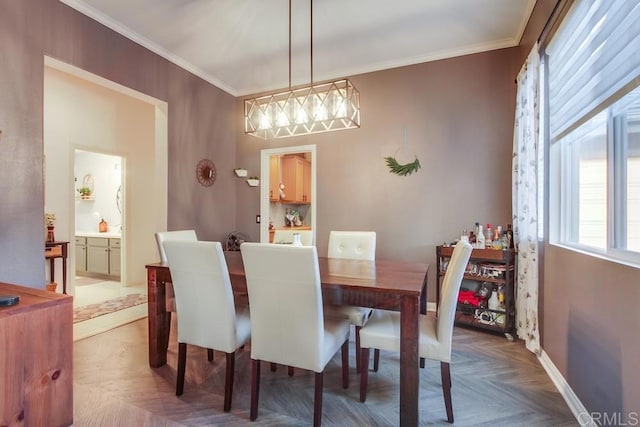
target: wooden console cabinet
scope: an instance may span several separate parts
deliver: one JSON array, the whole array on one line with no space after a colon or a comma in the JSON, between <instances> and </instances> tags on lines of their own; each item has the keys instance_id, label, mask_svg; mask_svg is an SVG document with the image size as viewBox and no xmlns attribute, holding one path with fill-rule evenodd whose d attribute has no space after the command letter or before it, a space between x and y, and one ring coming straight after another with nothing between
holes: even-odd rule
<instances>
[{"instance_id":1,"label":"wooden console cabinet","mask_svg":"<svg viewBox=\"0 0 640 427\"><path fill-rule=\"evenodd\" d=\"M71 296L15 285L0 283L0 295L16 295L21 298L17 305L6 307L0 307L0 426L67 426L73 424L73 382L72 373L73 331L72 327L73 305Z\"/></svg>"}]
</instances>

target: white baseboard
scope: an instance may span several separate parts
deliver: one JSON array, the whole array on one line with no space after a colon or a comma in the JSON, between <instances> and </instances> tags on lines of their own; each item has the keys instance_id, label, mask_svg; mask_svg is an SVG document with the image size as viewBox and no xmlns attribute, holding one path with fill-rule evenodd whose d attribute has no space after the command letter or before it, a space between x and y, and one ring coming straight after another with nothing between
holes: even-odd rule
<instances>
[{"instance_id":1,"label":"white baseboard","mask_svg":"<svg viewBox=\"0 0 640 427\"><path fill-rule=\"evenodd\" d=\"M590 414L576 395L560 372L543 349L538 357L539 361L558 390L563 397L569 408L580 425L581 426L597 427L597 426Z\"/></svg>"}]
</instances>

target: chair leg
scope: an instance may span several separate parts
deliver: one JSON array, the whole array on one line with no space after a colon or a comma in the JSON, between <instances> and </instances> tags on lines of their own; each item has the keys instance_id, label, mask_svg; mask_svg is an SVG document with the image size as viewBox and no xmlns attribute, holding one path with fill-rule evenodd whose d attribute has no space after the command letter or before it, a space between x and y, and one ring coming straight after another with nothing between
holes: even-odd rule
<instances>
[{"instance_id":1,"label":"chair leg","mask_svg":"<svg viewBox=\"0 0 640 427\"><path fill-rule=\"evenodd\" d=\"M374 349L374 364L373 368L374 372L378 372L379 364L380 350L378 349Z\"/></svg>"},{"instance_id":2,"label":"chair leg","mask_svg":"<svg viewBox=\"0 0 640 427\"><path fill-rule=\"evenodd\" d=\"M276 363L271 363L270 366L271 372L275 372L276 370Z\"/></svg>"},{"instance_id":3,"label":"chair leg","mask_svg":"<svg viewBox=\"0 0 640 427\"><path fill-rule=\"evenodd\" d=\"M207 353L208 359L209 362L213 362L214 358L214 350L212 349L207 349Z\"/></svg>"},{"instance_id":4,"label":"chair leg","mask_svg":"<svg viewBox=\"0 0 640 427\"><path fill-rule=\"evenodd\" d=\"M452 405L451 388L450 367L449 363L441 362L441 373L443 392L445 404L447 415L447 419L449 423L453 423L454 421Z\"/></svg>"},{"instance_id":5,"label":"chair leg","mask_svg":"<svg viewBox=\"0 0 640 427\"><path fill-rule=\"evenodd\" d=\"M167 312L166 321L167 322L166 327L166 331L167 329L166 335L167 339L165 345L166 343L164 350L166 351L168 348L169 344L169 340L171 328L171 312Z\"/></svg>"},{"instance_id":6,"label":"chair leg","mask_svg":"<svg viewBox=\"0 0 640 427\"><path fill-rule=\"evenodd\" d=\"M361 359L360 335L360 331L361 327L356 325L355 330L355 345L356 367L356 373L360 373L361 366L361 362L360 357Z\"/></svg>"},{"instance_id":7,"label":"chair leg","mask_svg":"<svg viewBox=\"0 0 640 427\"><path fill-rule=\"evenodd\" d=\"M250 409L250 420L255 421L257 417L258 407L259 390L260 376L260 361L253 358L251 362L252 364L251 392Z\"/></svg>"},{"instance_id":8,"label":"chair leg","mask_svg":"<svg viewBox=\"0 0 640 427\"><path fill-rule=\"evenodd\" d=\"M235 366L235 352L230 353L226 353L226 366L225 387L224 408L224 412L229 412L231 407L233 387L234 372Z\"/></svg>"},{"instance_id":9,"label":"chair leg","mask_svg":"<svg viewBox=\"0 0 640 427\"><path fill-rule=\"evenodd\" d=\"M343 388L346 389L349 387L349 371L348 373L349 365L349 341L347 338L343 344L341 349L342 361L342 378Z\"/></svg>"},{"instance_id":10,"label":"chair leg","mask_svg":"<svg viewBox=\"0 0 640 427\"><path fill-rule=\"evenodd\" d=\"M368 382L369 354L369 348L361 348L361 362L362 362L361 366L360 379L360 401L365 403Z\"/></svg>"},{"instance_id":11,"label":"chair leg","mask_svg":"<svg viewBox=\"0 0 640 427\"><path fill-rule=\"evenodd\" d=\"M314 408L314 427L318 427L321 425L322 415L322 409L323 387L323 372L315 373L315 385Z\"/></svg>"},{"instance_id":12,"label":"chair leg","mask_svg":"<svg viewBox=\"0 0 640 427\"><path fill-rule=\"evenodd\" d=\"M294 368L291 366L289 366L288 369L288 374L290 377L294 375Z\"/></svg>"},{"instance_id":13,"label":"chair leg","mask_svg":"<svg viewBox=\"0 0 640 427\"><path fill-rule=\"evenodd\" d=\"M185 377L186 359L187 343L179 343L178 356L177 378L176 389L176 395L179 396L183 394L184 382Z\"/></svg>"}]
</instances>

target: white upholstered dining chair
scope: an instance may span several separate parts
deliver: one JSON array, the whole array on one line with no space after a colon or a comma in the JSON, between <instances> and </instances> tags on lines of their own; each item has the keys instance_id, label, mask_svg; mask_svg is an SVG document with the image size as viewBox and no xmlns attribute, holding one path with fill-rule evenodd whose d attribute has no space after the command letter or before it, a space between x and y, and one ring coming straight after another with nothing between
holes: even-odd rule
<instances>
[{"instance_id":1,"label":"white upholstered dining chair","mask_svg":"<svg viewBox=\"0 0 640 427\"><path fill-rule=\"evenodd\" d=\"M369 260L375 260L376 244L376 233L371 231L331 231L329 236L328 253L328 258L333 258Z\"/></svg>"},{"instance_id":2,"label":"white upholstered dining chair","mask_svg":"<svg viewBox=\"0 0 640 427\"><path fill-rule=\"evenodd\" d=\"M178 319L178 342L179 346L176 391L176 395L182 395L185 375L187 344L220 351L226 353L226 371L224 411L228 412L231 406L235 360L235 351L250 339L250 318L248 312L236 312L229 274L220 242L190 241L166 240L163 244L173 281Z\"/></svg>"},{"instance_id":3,"label":"white upholstered dining chair","mask_svg":"<svg viewBox=\"0 0 640 427\"><path fill-rule=\"evenodd\" d=\"M160 257L162 263L167 264L167 259L165 251L163 246L163 242L168 240L179 241L197 241L198 239L195 230L181 230L160 232L156 232L155 236Z\"/></svg>"},{"instance_id":4,"label":"white upholstered dining chair","mask_svg":"<svg viewBox=\"0 0 640 427\"><path fill-rule=\"evenodd\" d=\"M329 258L340 259L375 260L376 244L376 233L369 231L331 231L329 236L328 255ZM325 307L326 315L330 317L344 317L348 319L351 324L355 326L355 338L356 372L360 373L361 356L359 338L359 330L367 321L373 312L371 308L346 305L328 305Z\"/></svg>"},{"instance_id":5,"label":"white upholstered dining chair","mask_svg":"<svg viewBox=\"0 0 640 427\"><path fill-rule=\"evenodd\" d=\"M160 259L163 264L167 264L167 257L162 243L169 240L178 241L197 241L198 239L195 230L191 229L186 229L184 230L168 231L155 233L155 238ZM167 313L167 333L170 333L171 325L171 313L176 313L175 296L173 288L173 284L169 282L170 283L165 283L165 305ZM209 361L213 361L213 352L209 350Z\"/></svg>"},{"instance_id":6,"label":"white upholstered dining chair","mask_svg":"<svg viewBox=\"0 0 640 427\"><path fill-rule=\"evenodd\" d=\"M167 265L167 257L163 246L163 242L168 240L181 241L198 241L195 230L178 230L176 231L156 232L155 236L160 257L162 263ZM175 311L175 300L172 283L165 284L166 306L170 319L170 313Z\"/></svg>"},{"instance_id":7,"label":"white upholstered dining chair","mask_svg":"<svg viewBox=\"0 0 640 427\"><path fill-rule=\"evenodd\" d=\"M313 246L313 237L312 230L284 230L276 229L274 232L273 243L279 244L282 243L293 243L293 233L299 233L301 242L303 246Z\"/></svg>"},{"instance_id":8,"label":"white upholstered dining chair","mask_svg":"<svg viewBox=\"0 0 640 427\"><path fill-rule=\"evenodd\" d=\"M443 280L441 297L437 316L432 313L425 315L420 315L419 342L419 357L440 361L443 392L448 421L452 424L454 419L452 410L450 367L452 337L458 293L472 249L469 243L460 241L455 247ZM360 401L365 402L368 377L369 348L396 352L400 352L400 313L383 310L376 310L365 326L360 329L360 343L362 347L362 359L360 393Z\"/></svg>"},{"instance_id":9,"label":"white upholstered dining chair","mask_svg":"<svg viewBox=\"0 0 640 427\"><path fill-rule=\"evenodd\" d=\"M264 361L315 372L314 426L321 425L322 407L323 371L338 349L342 348L342 379L344 388L348 388L348 348L349 324L346 319L329 319L324 317L319 267L316 247L312 246L277 245L265 243L242 243L241 249L245 272L252 320L251 325L252 333L251 352L252 366L250 419L254 421L257 417L260 380L260 362Z\"/></svg>"}]
</instances>

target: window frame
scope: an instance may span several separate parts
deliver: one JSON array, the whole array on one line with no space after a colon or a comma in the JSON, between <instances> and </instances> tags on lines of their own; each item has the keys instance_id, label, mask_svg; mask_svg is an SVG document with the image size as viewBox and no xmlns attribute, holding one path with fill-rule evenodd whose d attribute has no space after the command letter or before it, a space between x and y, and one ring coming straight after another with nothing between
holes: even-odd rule
<instances>
[{"instance_id":1,"label":"window frame","mask_svg":"<svg viewBox=\"0 0 640 427\"><path fill-rule=\"evenodd\" d=\"M544 145L544 206L539 207L544 214L543 236L549 244L637 268L640 267L640 250L637 246L637 221L634 215L637 210L638 196L636 190L638 152L635 129L638 123L638 111L630 112L625 121L613 120L614 125L607 127L606 168L606 248L600 249L577 243L578 220L571 222L571 215L577 216L579 193L574 191L573 212L566 209L568 190L565 183L577 174L578 162L569 169L566 164L567 147L562 147L562 138L578 128L600 112L608 109L615 116L635 102L632 97L628 103L620 102L628 93L640 91L640 64L634 50L629 50L628 46L638 44L628 41L640 39L640 35L635 29L640 18L640 5L617 0L603 8L602 4L578 2L574 0L560 0L556 5L539 39L541 50L541 140ZM573 43L571 53L579 54L586 38L594 39L601 32L612 39L629 36L625 43L611 44L611 49L618 49L615 57L617 62L606 61L593 70L604 78L600 80L585 79L583 72L595 63L589 59L590 66L583 65L575 69L575 77L583 80L583 85L578 87L580 96L584 96L587 83L600 82L598 89L589 103L577 108L568 121L561 114L554 119L555 127L551 127L550 106L549 52L559 54L558 58L566 58L560 51ZM576 46L574 38L554 39L560 34L577 35L580 30L582 35ZM628 238L633 238L633 249L620 249L629 245ZM575 99L562 95L561 102L567 103ZM602 45L598 43L588 44L594 46L594 55ZM555 71L567 68L556 63L553 67ZM634 132L633 148L629 145L631 141L629 131ZM633 156L633 167L630 161L629 154ZM579 186L578 179L573 179L574 184ZM568 236L576 236L572 243ZM610 17L607 25L605 18Z\"/></svg>"},{"instance_id":2,"label":"window frame","mask_svg":"<svg viewBox=\"0 0 640 427\"><path fill-rule=\"evenodd\" d=\"M545 131L545 143L549 148L549 244L611 261L640 268L640 251L626 249L627 239L627 202L628 120L625 110L616 111L617 102L602 109L607 110L606 131L607 169L606 202L607 206L606 245L604 249L577 242L579 222L578 217L579 207L578 192L573 190L572 185L579 185L577 162L571 160L576 158L577 144L564 143L563 137L552 143L549 134ZM544 113L547 120L549 112L548 103L544 102ZM630 91L618 100L623 99ZM544 56L543 63L547 64ZM571 149L575 153L568 153Z\"/></svg>"}]
</instances>

